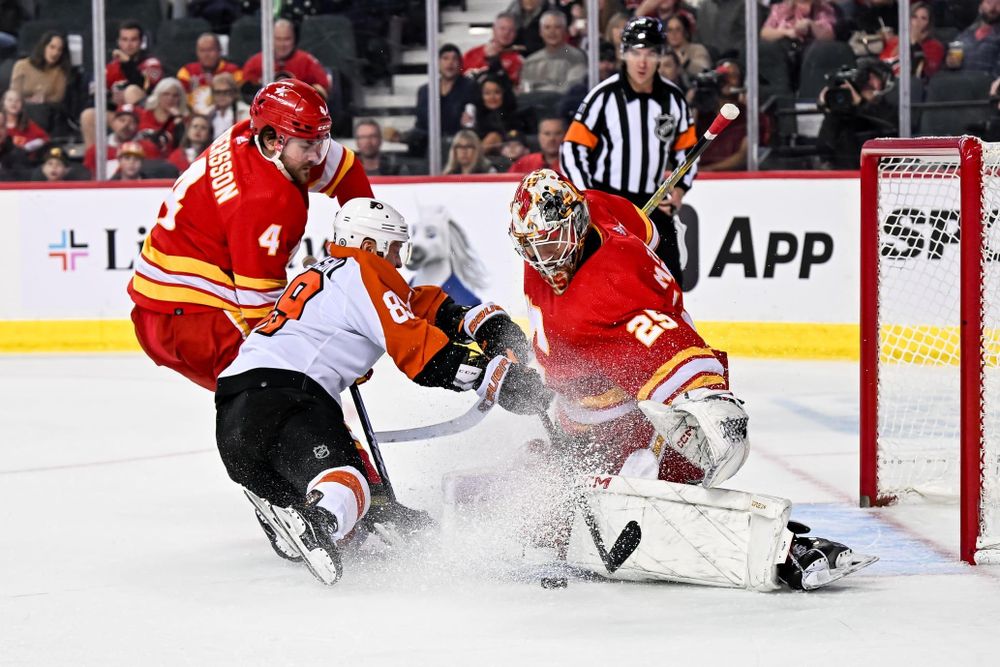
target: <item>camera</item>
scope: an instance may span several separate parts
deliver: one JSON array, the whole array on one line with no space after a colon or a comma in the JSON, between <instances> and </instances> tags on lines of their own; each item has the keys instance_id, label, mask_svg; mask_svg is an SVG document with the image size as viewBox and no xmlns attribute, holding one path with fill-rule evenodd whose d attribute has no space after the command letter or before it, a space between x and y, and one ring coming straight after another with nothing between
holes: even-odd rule
<instances>
[{"instance_id":1,"label":"camera","mask_svg":"<svg viewBox=\"0 0 1000 667\"><path fill-rule=\"evenodd\" d=\"M845 83L857 90L859 85L859 69L842 66L838 71L826 75L828 86L824 97L826 107L833 113L843 114L853 112L854 107L852 90L842 87Z\"/></svg>"}]
</instances>

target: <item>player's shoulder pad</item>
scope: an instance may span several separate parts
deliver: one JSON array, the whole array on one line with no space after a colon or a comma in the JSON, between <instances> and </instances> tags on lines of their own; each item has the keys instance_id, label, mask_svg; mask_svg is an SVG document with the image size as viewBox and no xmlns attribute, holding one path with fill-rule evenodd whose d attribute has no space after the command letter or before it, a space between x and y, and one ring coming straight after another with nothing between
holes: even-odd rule
<instances>
[{"instance_id":1,"label":"player's shoulder pad","mask_svg":"<svg viewBox=\"0 0 1000 667\"><path fill-rule=\"evenodd\" d=\"M328 251L331 256L354 259L359 266L362 276L372 276L401 296L405 297L411 289L397 269L387 260L373 253L356 248L345 247L329 244Z\"/></svg>"}]
</instances>

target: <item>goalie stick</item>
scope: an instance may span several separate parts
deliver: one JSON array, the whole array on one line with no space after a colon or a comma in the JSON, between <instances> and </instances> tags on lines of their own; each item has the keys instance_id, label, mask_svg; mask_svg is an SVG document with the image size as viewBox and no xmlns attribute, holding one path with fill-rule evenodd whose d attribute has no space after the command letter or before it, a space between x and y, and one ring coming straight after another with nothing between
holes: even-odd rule
<instances>
[{"instance_id":1,"label":"goalie stick","mask_svg":"<svg viewBox=\"0 0 1000 667\"><path fill-rule=\"evenodd\" d=\"M660 203L669 191L681 180L712 141L734 120L739 116L739 108L728 102L723 107L710 126L688 154L684 162L673 171L670 175L658 188L642 209L643 214L649 215Z\"/></svg>"},{"instance_id":2,"label":"goalie stick","mask_svg":"<svg viewBox=\"0 0 1000 667\"><path fill-rule=\"evenodd\" d=\"M610 550L606 549L597 521L581 488L575 495L576 504L580 510L598 554L608 573L612 574L617 571L639 546L642 537L641 528L637 522L633 520L628 522L616 538ZM539 416L548 436L553 444L559 446L563 444L563 438L557 431L548 414L543 412Z\"/></svg>"}]
</instances>

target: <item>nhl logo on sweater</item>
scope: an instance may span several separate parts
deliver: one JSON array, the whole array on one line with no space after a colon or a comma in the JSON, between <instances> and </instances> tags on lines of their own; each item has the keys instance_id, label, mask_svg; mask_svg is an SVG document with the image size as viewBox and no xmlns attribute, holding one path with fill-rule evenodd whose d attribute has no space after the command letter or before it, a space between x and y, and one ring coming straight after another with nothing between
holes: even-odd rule
<instances>
[{"instance_id":1,"label":"nhl logo on sweater","mask_svg":"<svg viewBox=\"0 0 1000 667\"><path fill-rule=\"evenodd\" d=\"M677 124L677 120L669 112L656 116L656 135L663 143L672 143L675 133Z\"/></svg>"},{"instance_id":2,"label":"nhl logo on sweater","mask_svg":"<svg viewBox=\"0 0 1000 667\"><path fill-rule=\"evenodd\" d=\"M316 459L325 459L330 455L330 451L326 445L321 445L313 448L313 452Z\"/></svg>"}]
</instances>

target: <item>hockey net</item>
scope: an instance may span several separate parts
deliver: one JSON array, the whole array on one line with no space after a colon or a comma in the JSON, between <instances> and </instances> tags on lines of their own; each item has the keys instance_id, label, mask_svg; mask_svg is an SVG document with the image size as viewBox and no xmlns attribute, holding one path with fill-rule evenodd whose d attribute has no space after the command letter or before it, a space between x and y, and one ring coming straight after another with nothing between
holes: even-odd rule
<instances>
[{"instance_id":1,"label":"hockey net","mask_svg":"<svg viewBox=\"0 0 1000 667\"><path fill-rule=\"evenodd\" d=\"M861 338L861 496L863 506L915 501L957 501L961 515L960 557L970 563L1000 562L1000 276L1000 225L993 222L1000 213L1000 146L966 138L877 140L866 144L862 159Z\"/></svg>"}]
</instances>

